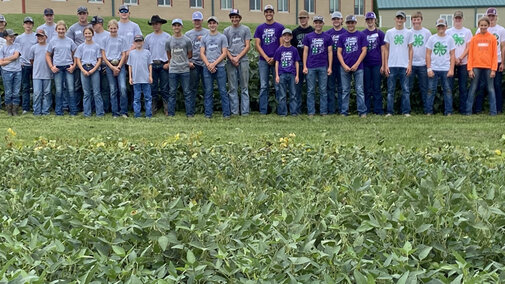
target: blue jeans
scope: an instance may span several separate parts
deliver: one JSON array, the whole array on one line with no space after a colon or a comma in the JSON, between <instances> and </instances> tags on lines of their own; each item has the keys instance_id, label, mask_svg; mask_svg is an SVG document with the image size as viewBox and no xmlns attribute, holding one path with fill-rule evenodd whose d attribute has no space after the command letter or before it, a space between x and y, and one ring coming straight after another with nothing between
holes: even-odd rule
<instances>
[{"instance_id":1,"label":"blue jeans","mask_svg":"<svg viewBox=\"0 0 505 284\"><path fill-rule=\"evenodd\" d=\"M167 102L168 116L175 116L176 99L177 89L180 82L180 84L184 95L186 114L186 116L194 116L195 112L194 108L194 104L195 104L190 85L190 72L184 73L169 73L169 86L170 90Z\"/></svg>"},{"instance_id":2,"label":"blue jeans","mask_svg":"<svg viewBox=\"0 0 505 284\"><path fill-rule=\"evenodd\" d=\"M448 71L433 71L435 76L429 79L429 86L426 105L426 114L433 114L433 106L437 91L438 81L439 79L440 81L444 97L444 115L452 114L453 110L453 106L452 91L449 78L447 76Z\"/></svg>"},{"instance_id":3,"label":"blue jeans","mask_svg":"<svg viewBox=\"0 0 505 284\"><path fill-rule=\"evenodd\" d=\"M367 113L373 113L381 115L384 113L383 104L383 99L381 89L381 81L382 79L380 71L381 66L377 65L378 66L364 66L364 84L365 102L367 110Z\"/></svg>"},{"instance_id":4,"label":"blue jeans","mask_svg":"<svg viewBox=\"0 0 505 284\"><path fill-rule=\"evenodd\" d=\"M502 90L501 84L503 76L503 72L496 71L495 77L493 81L495 93L496 108L497 112L502 112L503 105ZM475 113L479 113L483 111L483 107L485 95L484 92L486 88L487 80L481 77L480 85L478 89L480 90L475 99ZM499 68L501 63L498 63L498 68Z\"/></svg>"},{"instance_id":5,"label":"blue jeans","mask_svg":"<svg viewBox=\"0 0 505 284\"><path fill-rule=\"evenodd\" d=\"M280 80L278 88L279 89L277 101L278 101L277 112L278 115L286 116L288 112L287 105L287 92L289 91L290 100L289 101L289 110L292 115L298 115L297 108L298 104L297 102L295 80L295 75L290 73L284 73L279 76Z\"/></svg>"},{"instance_id":6,"label":"blue jeans","mask_svg":"<svg viewBox=\"0 0 505 284\"><path fill-rule=\"evenodd\" d=\"M243 115L248 115L250 110L250 104L248 87L249 81L249 60L243 60L239 62L239 67L234 66L229 60L226 65L226 69L228 77L228 85L229 89L228 93L230 101L231 114L236 115L242 114ZM238 89L240 83L240 104L239 102ZM240 107L240 113L239 110L239 105Z\"/></svg>"},{"instance_id":7,"label":"blue jeans","mask_svg":"<svg viewBox=\"0 0 505 284\"><path fill-rule=\"evenodd\" d=\"M23 111L30 111L30 87L32 84L32 72L33 68L30 64L26 66L22 66L22 107Z\"/></svg>"},{"instance_id":8,"label":"blue jeans","mask_svg":"<svg viewBox=\"0 0 505 284\"><path fill-rule=\"evenodd\" d=\"M302 112L302 104L303 98L302 100L303 85L304 81L306 84L306 75L302 72L303 66L303 62L301 61L299 61L299 81L297 85L296 83L296 96L297 106L296 110L297 114L301 114Z\"/></svg>"},{"instance_id":9,"label":"blue jeans","mask_svg":"<svg viewBox=\"0 0 505 284\"><path fill-rule=\"evenodd\" d=\"M388 93L387 96L387 114L394 114L394 100L396 85L396 81L398 78L402 90L401 105L401 114L409 114L411 110L410 103L410 95L409 82L408 78L406 74L406 68L400 67L390 67L390 73L387 82Z\"/></svg>"},{"instance_id":10,"label":"blue jeans","mask_svg":"<svg viewBox=\"0 0 505 284\"><path fill-rule=\"evenodd\" d=\"M367 113L367 109L366 107L363 87L363 75L364 71L363 69L359 69L353 72L345 72L342 68L341 77L343 92L342 101L341 114L346 116L350 113L348 112L349 108L349 101L351 85L352 77L354 77L355 85L357 100L357 107L358 115L362 115Z\"/></svg>"},{"instance_id":11,"label":"blue jeans","mask_svg":"<svg viewBox=\"0 0 505 284\"><path fill-rule=\"evenodd\" d=\"M328 79L327 71L327 67L320 67L316 68L308 68L307 81L308 88L307 95L307 106L309 115L315 115L315 100L316 80L318 81L318 85L320 94L320 114L325 116L328 112L327 84L327 77Z\"/></svg>"},{"instance_id":12,"label":"blue jeans","mask_svg":"<svg viewBox=\"0 0 505 284\"><path fill-rule=\"evenodd\" d=\"M160 96L164 103L168 102L169 92L169 74L168 70L163 69L163 64L152 64L152 74L153 82L151 85L152 96L152 100L155 105L159 102Z\"/></svg>"},{"instance_id":13,"label":"blue jeans","mask_svg":"<svg viewBox=\"0 0 505 284\"><path fill-rule=\"evenodd\" d=\"M11 105L9 104L20 105L20 92L21 86L22 72L20 71L15 72L2 70L2 77L4 86L5 98L5 105Z\"/></svg>"},{"instance_id":14,"label":"blue jeans","mask_svg":"<svg viewBox=\"0 0 505 284\"><path fill-rule=\"evenodd\" d=\"M328 114L333 114L341 112L342 98L342 88L341 73L340 75L341 69L341 64L332 64L332 74L328 78L327 86L328 106ZM304 65L299 65L302 66Z\"/></svg>"},{"instance_id":15,"label":"blue jeans","mask_svg":"<svg viewBox=\"0 0 505 284\"><path fill-rule=\"evenodd\" d=\"M51 79L33 79L33 115L48 115L50 111L51 103Z\"/></svg>"},{"instance_id":16,"label":"blue jeans","mask_svg":"<svg viewBox=\"0 0 505 284\"><path fill-rule=\"evenodd\" d=\"M204 106L204 113L206 117L212 117L213 109L213 83L215 79L217 81L218 89L221 98L221 102L223 117L228 117L231 115L229 98L226 89L226 74L225 67L216 67L217 72L211 73L205 68L203 71L205 85Z\"/></svg>"},{"instance_id":17,"label":"blue jeans","mask_svg":"<svg viewBox=\"0 0 505 284\"><path fill-rule=\"evenodd\" d=\"M411 93L414 86L414 81L416 76L417 76L418 82L418 86L420 91L423 107L423 109L424 113L428 113L427 105L427 101L428 83L427 69L426 65L422 66L412 66L412 71L409 77L409 89Z\"/></svg>"},{"instance_id":18,"label":"blue jeans","mask_svg":"<svg viewBox=\"0 0 505 284\"><path fill-rule=\"evenodd\" d=\"M259 108L260 114L267 114L268 110L269 92L269 77L271 74L273 82L275 79L275 65L269 65L265 60L259 60L258 65L259 72L260 78L260 85L259 104ZM278 91L278 87L275 83L275 88L276 98Z\"/></svg>"},{"instance_id":19,"label":"blue jeans","mask_svg":"<svg viewBox=\"0 0 505 284\"><path fill-rule=\"evenodd\" d=\"M101 93L104 111L105 113L109 113L111 111L110 102L110 92L106 69L107 69L106 65L102 63L102 65L97 72L101 73L100 74L100 77Z\"/></svg>"},{"instance_id":20,"label":"blue jeans","mask_svg":"<svg viewBox=\"0 0 505 284\"><path fill-rule=\"evenodd\" d=\"M83 104L84 116L88 117L91 116L92 108L92 101L94 98L96 114L98 116L104 116L104 109L103 104L100 87L101 87L100 82L100 69L99 69L89 76L85 76L81 71L80 73L81 81L84 94L83 97Z\"/></svg>"},{"instance_id":21,"label":"blue jeans","mask_svg":"<svg viewBox=\"0 0 505 284\"><path fill-rule=\"evenodd\" d=\"M487 89L489 98L490 111L490 115L497 115L496 104L494 85L494 79L490 77L491 69L473 68L473 73L474 71L475 76L471 83L470 89L468 94L466 115L471 115L473 106L475 93L481 79L486 81L485 85Z\"/></svg>"},{"instance_id":22,"label":"blue jeans","mask_svg":"<svg viewBox=\"0 0 505 284\"><path fill-rule=\"evenodd\" d=\"M73 71L74 77L74 94L77 107L78 111L82 111L83 109L82 103L83 93L81 78L80 73L81 75L81 71L79 68L75 68L74 73Z\"/></svg>"},{"instance_id":23,"label":"blue jeans","mask_svg":"<svg viewBox=\"0 0 505 284\"><path fill-rule=\"evenodd\" d=\"M144 94L145 110L145 116L149 118L152 117L152 103L151 88L151 84L147 83L139 83L137 84L133 84L134 96L133 105L134 115L136 118L141 117L141 99L142 93Z\"/></svg>"},{"instance_id":24,"label":"blue jeans","mask_svg":"<svg viewBox=\"0 0 505 284\"><path fill-rule=\"evenodd\" d=\"M459 111L461 114L465 114L466 112L467 97L468 91L467 85L468 77L467 65L465 64L466 65L455 66L454 75L453 77L449 78L451 88L454 92L454 81L456 77L458 79L459 95Z\"/></svg>"},{"instance_id":25,"label":"blue jeans","mask_svg":"<svg viewBox=\"0 0 505 284\"><path fill-rule=\"evenodd\" d=\"M114 76L113 72L108 66L106 70L107 74L107 79L109 83L110 95L111 110L113 116L117 116L127 114L128 110L128 99L126 83L126 66L123 66L120 71L119 76ZM118 107L118 86L119 88L119 110Z\"/></svg>"},{"instance_id":26,"label":"blue jeans","mask_svg":"<svg viewBox=\"0 0 505 284\"><path fill-rule=\"evenodd\" d=\"M191 108L193 115L195 112L195 107L197 96L198 91L201 81L201 85L204 93L205 91L205 83L203 75L204 66L194 65L195 67L196 68L190 69L190 82L191 99L190 99L192 103Z\"/></svg>"},{"instance_id":27,"label":"blue jeans","mask_svg":"<svg viewBox=\"0 0 505 284\"><path fill-rule=\"evenodd\" d=\"M74 91L74 74L65 70L70 66L66 65L67 66L55 66L60 70L54 74L54 80L56 92L55 95L55 102L56 100L55 111L56 115L63 115L63 83L65 80L66 84L68 93L68 100L70 115L77 115L78 110L77 108L77 104Z\"/></svg>"}]
</instances>

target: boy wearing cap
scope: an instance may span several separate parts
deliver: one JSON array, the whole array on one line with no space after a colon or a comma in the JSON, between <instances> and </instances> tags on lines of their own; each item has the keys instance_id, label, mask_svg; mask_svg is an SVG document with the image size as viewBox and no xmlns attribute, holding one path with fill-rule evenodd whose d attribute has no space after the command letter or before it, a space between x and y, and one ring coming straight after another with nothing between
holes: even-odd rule
<instances>
[{"instance_id":1,"label":"boy wearing cap","mask_svg":"<svg viewBox=\"0 0 505 284\"><path fill-rule=\"evenodd\" d=\"M340 72L341 64L337 57L337 53L339 42L339 37L347 31L342 27L343 19L341 12L336 11L331 14L332 20L332 28L325 32L331 37L333 44L333 55L332 74L328 78L327 86L328 98L328 114L334 114L341 111L342 93L342 84Z\"/></svg>"},{"instance_id":2,"label":"boy wearing cap","mask_svg":"<svg viewBox=\"0 0 505 284\"><path fill-rule=\"evenodd\" d=\"M287 103L287 97L286 92L289 91L290 100L289 105L289 112L295 117L298 113L297 107L298 108L295 85L299 80L299 55L297 49L291 45L292 33L290 29L284 29L282 33L282 45L276 51L274 58L275 60L276 82L279 86L279 92L277 114L282 116L286 116L288 112Z\"/></svg>"},{"instance_id":3,"label":"boy wearing cap","mask_svg":"<svg viewBox=\"0 0 505 284\"><path fill-rule=\"evenodd\" d=\"M299 26L292 31L292 36L291 45L297 48L300 60L298 61L299 66L303 66L302 56L304 47L303 42L304 37L308 34L314 31L314 29L309 23L309 13L305 10L300 10L298 16ZM306 78L303 72L299 72L299 79L296 85L296 92L297 114L301 114L302 110L302 88L305 80L306 83Z\"/></svg>"},{"instance_id":4,"label":"boy wearing cap","mask_svg":"<svg viewBox=\"0 0 505 284\"><path fill-rule=\"evenodd\" d=\"M364 86L365 102L367 109L367 113L374 113L380 115L384 114L383 105L383 99L381 91L381 79L382 81L381 73L383 73L383 54L385 47L384 39L385 35L376 25L376 16L374 12L367 12L365 18L367 27L363 31L367 40L367 53L363 62L364 68Z\"/></svg>"},{"instance_id":5,"label":"boy wearing cap","mask_svg":"<svg viewBox=\"0 0 505 284\"><path fill-rule=\"evenodd\" d=\"M135 48L134 41L134 37L138 35L142 35L139 25L134 22L130 20L130 13L128 5L121 5L119 8L119 12L120 20L118 23L118 35L123 38L124 38L127 44L131 50Z\"/></svg>"},{"instance_id":6,"label":"boy wearing cap","mask_svg":"<svg viewBox=\"0 0 505 284\"><path fill-rule=\"evenodd\" d=\"M455 63L455 44L454 39L450 36L446 35L447 23L445 19L441 18L436 21L437 34L431 36L426 45L426 61L429 80L429 87L427 97L426 108L427 110L426 114L429 115L433 114L433 105L437 90L438 80L440 81L444 97L444 115L450 116L453 110L452 101L452 93L449 80L452 77Z\"/></svg>"},{"instance_id":7,"label":"boy wearing cap","mask_svg":"<svg viewBox=\"0 0 505 284\"><path fill-rule=\"evenodd\" d=\"M264 12L265 22L257 27L254 34L255 42L255 46L260 56L258 64L260 79L259 110L261 114L266 115L268 111L269 81L270 74L274 80L275 78L275 61L273 58L275 52L280 45L280 40L284 26L281 24L274 21L274 9L272 5L266 5L264 8ZM278 87L275 83L275 87L276 97L278 92Z\"/></svg>"},{"instance_id":8,"label":"boy wearing cap","mask_svg":"<svg viewBox=\"0 0 505 284\"><path fill-rule=\"evenodd\" d=\"M200 86L200 81L203 90L205 89L204 87L203 70L205 67L203 62L200 56L201 38L209 34L209 30L202 27L203 15L201 12L197 11L192 14L193 29L192 29L184 34L191 40L192 48L193 48L192 52L193 56L190 59L190 83L191 96L190 100L192 104L191 109L193 109L194 114L195 103L198 91ZM202 95L198 97L203 97L203 93Z\"/></svg>"},{"instance_id":9,"label":"boy wearing cap","mask_svg":"<svg viewBox=\"0 0 505 284\"><path fill-rule=\"evenodd\" d=\"M167 101L168 103L169 75L168 70L169 66L167 54L165 48L166 44L171 36L162 30L162 25L168 22L166 20L161 18L157 15L153 15L148 23L153 28L153 32L147 35L145 39L144 48L150 51L153 60L152 71L153 82L151 86L152 100L152 114L156 113L160 99L164 109L164 114L168 116Z\"/></svg>"},{"instance_id":10,"label":"boy wearing cap","mask_svg":"<svg viewBox=\"0 0 505 284\"><path fill-rule=\"evenodd\" d=\"M426 44L428 40L431 36L431 32L427 29L422 26L423 17L421 12L419 11L413 15L411 20L412 24L412 28L411 30L413 34L414 40L412 44L413 48L412 71L409 77L409 89L411 93L414 86L414 81L417 76L418 83L418 87L420 91L423 105L423 110L425 114L428 113L427 105L426 103L428 87L428 82L426 62Z\"/></svg>"},{"instance_id":11,"label":"boy wearing cap","mask_svg":"<svg viewBox=\"0 0 505 284\"><path fill-rule=\"evenodd\" d=\"M447 30L446 34L454 39L455 45L455 61L454 76L449 79L451 86L451 90L454 91L454 79L457 78L459 87L459 111L461 114L465 114L466 110L467 93L468 89L467 87L468 77L467 65L468 45L472 37L472 32L467 28L463 27L463 11L455 11L453 17L453 27Z\"/></svg>"},{"instance_id":12,"label":"boy wearing cap","mask_svg":"<svg viewBox=\"0 0 505 284\"><path fill-rule=\"evenodd\" d=\"M303 41L304 45L303 64L303 73L307 75L307 83L308 87L307 96L307 106L309 118L315 114L315 99L316 81L318 82L320 95L320 114L324 116L328 114L327 81L328 76L332 74L332 64L333 58L332 45L333 43L329 35L323 32L324 18L321 16L314 16L313 21L315 31L305 36Z\"/></svg>"},{"instance_id":13,"label":"boy wearing cap","mask_svg":"<svg viewBox=\"0 0 505 284\"><path fill-rule=\"evenodd\" d=\"M342 72L340 71L343 91L342 100L341 115L345 116L349 115L349 101L352 77L354 77L357 101L357 105L358 115L361 117L366 117L367 109L365 104L365 100L363 86L363 61L367 53L367 45L366 36L355 28L357 21L355 15L347 15L346 20L347 32L340 36L337 54L339 62L340 61Z\"/></svg>"},{"instance_id":14,"label":"boy wearing cap","mask_svg":"<svg viewBox=\"0 0 505 284\"><path fill-rule=\"evenodd\" d=\"M142 35L135 35L134 42L135 48L129 54L127 63L129 67L129 83L133 85L134 93L133 109L135 118L139 118L141 115L141 95L144 94L145 111L145 115L148 119L152 117L152 109L151 84L153 83L152 72L152 60L151 53L147 50L143 48L144 39Z\"/></svg>"},{"instance_id":15,"label":"boy wearing cap","mask_svg":"<svg viewBox=\"0 0 505 284\"><path fill-rule=\"evenodd\" d=\"M240 24L242 17L237 9L232 9L229 14L232 25L224 29L223 33L227 39L228 42L226 70L228 77L228 82L231 113L233 115L249 115L249 94L248 90L249 76L249 63L247 54L250 49L251 32L249 27ZM238 93L239 81L240 83L240 104Z\"/></svg>"},{"instance_id":16,"label":"boy wearing cap","mask_svg":"<svg viewBox=\"0 0 505 284\"><path fill-rule=\"evenodd\" d=\"M412 47L414 40L412 31L405 28L404 25L406 18L405 12L401 11L397 11L395 19L395 26L387 31L385 36L384 71L387 78L388 76L387 84L388 88L387 101L387 112L386 116L391 116L394 112L394 100L397 78L399 81L402 89L401 106L401 113L407 117L410 117L410 93L408 77L411 73L412 69L413 50Z\"/></svg>"},{"instance_id":17,"label":"boy wearing cap","mask_svg":"<svg viewBox=\"0 0 505 284\"><path fill-rule=\"evenodd\" d=\"M194 98L190 84L190 68L191 64L189 59L193 57L193 48L191 43L191 39L182 34L182 29L183 23L181 19L174 19L172 22L173 36L168 41L165 48L167 52L168 60L170 65L169 70L169 93L167 109L169 116L174 116L175 114L176 97L178 85L180 84L184 95L186 115L188 117L193 117L195 113L194 104L195 106ZM191 84L198 84L196 82L191 81Z\"/></svg>"},{"instance_id":18,"label":"boy wearing cap","mask_svg":"<svg viewBox=\"0 0 505 284\"><path fill-rule=\"evenodd\" d=\"M38 26L36 30L42 29L44 30L47 37L47 43L48 43L54 38L57 36L56 30L56 26L54 22L54 12L52 8L45 8L43 12L44 16L45 23L39 26Z\"/></svg>"},{"instance_id":19,"label":"boy wearing cap","mask_svg":"<svg viewBox=\"0 0 505 284\"><path fill-rule=\"evenodd\" d=\"M22 82L21 91L22 95L21 98L23 115L30 111L30 88L32 84L32 65L28 57L31 47L37 43L37 38L33 30L34 22L31 17L25 17L23 23L24 33L16 37L15 42L20 47L20 51L21 55L20 59L22 67Z\"/></svg>"},{"instance_id":20,"label":"boy wearing cap","mask_svg":"<svg viewBox=\"0 0 505 284\"><path fill-rule=\"evenodd\" d=\"M43 29L38 29L36 35L37 41L38 43L32 46L29 51L28 58L33 66L33 114L37 116L40 115L47 115L49 114L52 102L51 93L51 85L52 73L46 61L47 37Z\"/></svg>"},{"instance_id":21,"label":"boy wearing cap","mask_svg":"<svg viewBox=\"0 0 505 284\"><path fill-rule=\"evenodd\" d=\"M14 42L17 35L12 29L8 29L5 31L6 35L6 44L0 50L0 65L2 70L2 74L5 96L5 104L9 115L17 117L20 100L19 94L21 86L22 69L20 59L20 46Z\"/></svg>"},{"instance_id":22,"label":"boy wearing cap","mask_svg":"<svg viewBox=\"0 0 505 284\"><path fill-rule=\"evenodd\" d=\"M204 113L206 118L211 118L213 111L213 82L217 80L218 89L221 99L222 114L224 118L230 118L230 105L228 96L226 90L226 77L225 64L224 60L227 54L228 42L225 36L217 31L218 21L216 17L211 17L207 20L210 33L202 39L200 51L200 55L206 67L203 72L205 85L204 106Z\"/></svg>"},{"instance_id":23,"label":"boy wearing cap","mask_svg":"<svg viewBox=\"0 0 505 284\"><path fill-rule=\"evenodd\" d=\"M103 46L104 39L105 40L110 34L109 32L105 30L103 26L104 20L102 17L98 16L93 16L91 21L90 22L91 25L94 31L93 40L95 42L101 46Z\"/></svg>"}]
</instances>

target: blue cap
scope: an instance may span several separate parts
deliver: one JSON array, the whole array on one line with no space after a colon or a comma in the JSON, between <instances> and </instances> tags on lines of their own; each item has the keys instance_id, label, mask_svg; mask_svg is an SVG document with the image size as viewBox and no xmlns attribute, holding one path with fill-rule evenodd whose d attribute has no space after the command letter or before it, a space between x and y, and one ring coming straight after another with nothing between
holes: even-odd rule
<instances>
[{"instance_id":1,"label":"blue cap","mask_svg":"<svg viewBox=\"0 0 505 284\"><path fill-rule=\"evenodd\" d=\"M183 25L183 23L181 19L177 18L178 19L173 19L172 21L172 25L177 24Z\"/></svg>"},{"instance_id":2,"label":"blue cap","mask_svg":"<svg viewBox=\"0 0 505 284\"><path fill-rule=\"evenodd\" d=\"M203 14L199 11L197 11L193 13L192 16L192 20L203 20Z\"/></svg>"}]
</instances>

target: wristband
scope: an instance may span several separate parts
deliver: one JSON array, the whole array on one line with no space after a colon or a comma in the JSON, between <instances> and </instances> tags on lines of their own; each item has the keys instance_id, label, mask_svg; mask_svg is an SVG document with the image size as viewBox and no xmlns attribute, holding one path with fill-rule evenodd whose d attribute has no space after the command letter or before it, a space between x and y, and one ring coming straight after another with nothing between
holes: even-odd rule
<instances>
[{"instance_id":1,"label":"wristband","mask_svg":"<svg viewBox=\"0 0 505 284\"><path fill-rule=\"evenodd\" d=\"M432 68L427 68L427 72L429 72L433 71Z\"/></svg>"}]
</instances>

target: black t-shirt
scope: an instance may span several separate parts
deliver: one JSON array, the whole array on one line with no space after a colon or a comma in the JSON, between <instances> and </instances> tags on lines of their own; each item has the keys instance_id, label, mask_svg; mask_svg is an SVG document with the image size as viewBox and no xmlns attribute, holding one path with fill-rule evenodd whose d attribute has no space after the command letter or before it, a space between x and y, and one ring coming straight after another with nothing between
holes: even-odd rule
<instances>
[{"instance_id":1,"label":"black t-shirt","mask_svg":"<svg viewBox=\"0 0 505 284\"><path fill-rule=\"evenodd\" d=\"M306 34L310 33L314 31L314 29L311 25L306 28L302 28L301 26L299 26L293 30L293 37L291 41L291 45L297 48L300 58L301 60L303 56L304 45L303 44L303 40Z\"/></svg>"}]
</instances>

